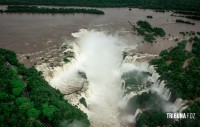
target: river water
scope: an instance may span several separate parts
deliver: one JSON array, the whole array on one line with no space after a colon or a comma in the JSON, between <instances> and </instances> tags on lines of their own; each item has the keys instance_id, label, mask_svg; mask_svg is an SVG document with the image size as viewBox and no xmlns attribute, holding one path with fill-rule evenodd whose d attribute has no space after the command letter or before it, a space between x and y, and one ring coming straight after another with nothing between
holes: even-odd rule
<instances>
[{"instance_id":1,"label":"river water","mask_svg":"<svg viewBox=\"0 0 200 127\"><path fill-rule=\"evenodd\" d=\"M178 33L182 31L198 31L200 27L200 22L187 19L192 22L196 23L196 25L176 24L174 20L181 17L174 17L170 16L172 12L161 13L157 13L152 10L136 9L132 9L131 11L127 8L98 8L105 12L105 15L83 14L33 14L21 13L23 14L16 13L8 14L4 13L0 14L0 47L8 49L13 50L18 54L34 53L35 52L40 51L50 46L61 44L66 41L71 39L71 33L75 32L82 28L89 29L97 29L104 30L112 32L125 32L130 33L131 29L129 22L135 23L139 20L146 20L154 26L161 27L165 29L166 33L172 35L176 36L180 36ZM163 49L168 48L177 43L168 39L158 39L159 43L156 43L152 45L148 43L144 43L144 45L138 48L140 52L144 52L157 54ZM133 35L129 42L140 42L142 38L135 35ZM147 19L146 16L151 15L155 18L151 19ZM5 6L1 6L0 9L5 8Z\"/></svg>"}]
</instances>

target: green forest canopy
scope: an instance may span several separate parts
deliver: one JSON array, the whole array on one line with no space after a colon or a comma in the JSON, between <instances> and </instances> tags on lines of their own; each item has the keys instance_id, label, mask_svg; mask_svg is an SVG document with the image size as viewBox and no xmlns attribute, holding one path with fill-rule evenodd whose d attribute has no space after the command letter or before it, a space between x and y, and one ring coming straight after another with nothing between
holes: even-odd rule
<instances>
[{"instance_id":1,"label":"green forest canopy","mask_svg":"<svg viewBox=\"0 0 200 127\"><path fill-rule=\"evenodd\" d=\"M182 119L177 121L173 121L166 119L166 114L162 111L155 104L153 100L159 100L157 99L152 99L153 95L145 93L135 96L129 100L129 105L132 110L135 106L143 109L147 109L142 113L137 116L136 122L136 126L138 127L151 126L149 127L160 126L183 127L200 127L200 104L199 100L200 94L200 83L199 79L200 75L200 39L196 36L192 36L187 42L187 40L179 42L177 46L168 50L163 50L160 54L160 58L153 60L149 63L155 66L156 70L160 75L160 79L166 81L167 86L172 92L174 96L189 100L189 103L187 103L187 108L182 112L187 113L195 113L195 119ZM186 43L190 43L188 42L193 43L191 52L185 50ZM184 65L187 59L188 63L185 67Z\"/></svg>"},{"instance_id":2,"label":"green forest canopy","mask_svg":"<svg viewBox=\"0 0 200 127\"><path fill-rule=\"evenodd\" d=\"M19 5L55 5L74 6L81 6L100 7L137 7L153 9L166 9L185 10L189 10L200 11L200 1L198 0L0 0L0 4Z\"/></svg>"},{"instance_id":3,"label":"green forest canopy","mask_svg":"<svg viewBox=\"0 0 200 127\"><path fill-rule=\"evenodd\" d=\"M150 62L155 67L157 72L160 74L160 78L161 80L165 80L166 82L167 87L171 90L176 97L179 97L185 99L194 99L200 97L200 79L199 81L200 73L200 39L196 36L189 39L190 43L193 42L192 48L192 52L188 51L185 50L186 43L188 43L189 42L185 40L178 43L178 46L175 47L170 50L164 50L160 53L160 57L159 59L155 59Z\"/></svg>"},{"instance_id":4,"label":"green forest canopy","mask_svg":"<svg viewBox=\"0 0 200 127\"><path fill-rule=\"evenodd\" d=\"M68 13L81 13L96 14L104 14L104 12L100 10L94 9L78 8L48 8L44 7L30 6L21 6L11 5L13 6L8 6L6 10L3 11L3 10L0 12L13 13L17 13L15 12L21 13L25 13L23 12L30 13L65 13L63 14Z\"/></svg>"},{"instance_id":5,"label":"green forest canopy","mask_svg":"<svg viewBox=\"0 0 200 127\"><path fill-rule=\"evenodd\" d=\"M132 28L135 32L136 30L138 34L142 36L144 36L144 40L148 42L152 43L157 39L154 37L161 36L159 37L164 37L166 34L163 28L155 27L153 28L149 22L140 20L137 22L137 26L135 25L130 24L132 25Z\"/></svg>"},{"instance_id":6,"label":"green forest canopy","mask_svg":"<svg viewBox=\"0 0 200 127\"><path fill-rule=\"evenodd\" d=\"M160 59L155 59L150 62L156 69L156 71L161 75L160 79L166 81L167 87L173 92L172 96L183 98L188 100L187 107L183 112L186 113L195 113L195 119L182 119L178 121L174 121L166 119L166 114L160 109L159 105L159 100L154 94L150 93L142 93L141 95L137 95L133 97L129 100L129 111L135 112L137 108L144 110L144 112L138 115L136 119L136 126L139 127L150 126L148 127L160 126L183 127L200 127L200 103L199 99L200 95L200 83L199 79L200 75L200 39L196 36L192 36L188 41L186 40L179 42L177 46L172 48L168 50L163 50L160 54ZM191 52L185 50L186 43L193 43ZM187 59L188 65L183 66Z\"/></svg>"},{"instance_id":7,"label":"green forest canopy","mask_svg":"<svg viewBox=\"0 0 200 127\"><path fill-rule=\"evenodd\" d=\"M21 64L18 61L14 52L0 48L0 85L1 83L0 92L0 120L1 126L5 127L9 127L14 125L17 127L28 126L39 127L50 126L57 127L62 125L63 123L68 124L74 121L79 121L85 126L83 127L88 127L90 123L87 118L87 115L80 110L68 103L68 101L63 99L63 94L60 93L60 91L53 88L44 80L40 72L39 72L34 68L26 68Z\"/></svg>"},{"instance_id":8,"label":"green forest canopy","mask_svg":"<svg viewBox=\"0 0 200 127\"><path fill-rule=\"evenodd\" d=\"M165 127L167 126L172 127L199 127L200 125L200 101L196 101L187 105L189 106L182 112L187 113L195 113L195 119L183 119L176 121L175 121L172 119L167 119L167 117L166 113L162 112L158 110L153 109L149 109L138 115L136 119L136 126L139 127L158 127L156 126Z\"/></svg>"}]
</instances>

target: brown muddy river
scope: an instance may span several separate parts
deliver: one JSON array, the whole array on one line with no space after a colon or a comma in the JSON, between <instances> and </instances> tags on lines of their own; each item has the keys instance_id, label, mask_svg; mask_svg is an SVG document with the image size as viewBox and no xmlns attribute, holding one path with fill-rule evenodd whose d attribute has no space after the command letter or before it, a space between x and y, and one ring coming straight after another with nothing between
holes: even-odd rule
<instances>
[{"instance_id":1,"label":"brown muddy river","mask_svg":"<svg viewBox=\"0 0 200 127\"><path fill-rule=\"evenodd\" d=\"M21 54L32 53L40 51L50 46L60 44L66 41L71 39L71 33L77 31L82 28L89 29L100 29L108 31L115 33L116 32L130 31L131 27L128 21L135 23L139 20L146 20L154 26L163 27L166 33L172 36L166 36L166 39L158 38L157 43L153 44L145 43L141 46L137 47L140 52L153 53L159 53L163 49L168 48L177 43L172 40L174 39L169 40L169 39L177 36L182 36L178 32L185 31L200 31L200 22L195 20L183 19L189 21L193 22L197 25L176 24L175 21L177 19L181 19L180 17L176 17L170 16L173 12L157 13L152 10L134 9L133 8L130 12L128 8L99 8L105 12L105 15L81 14L29 14L25 13L21 14L17 13L9 14L4 13L0 15L0 47L16 51L17 54ZM133 35L130 41L132 43L141 41L140 37ZM148 15L152 15L154 19L147 19L146 16ZM5 6L1 6L1 8L5 8Z\"/></svg>"}]
</instances>

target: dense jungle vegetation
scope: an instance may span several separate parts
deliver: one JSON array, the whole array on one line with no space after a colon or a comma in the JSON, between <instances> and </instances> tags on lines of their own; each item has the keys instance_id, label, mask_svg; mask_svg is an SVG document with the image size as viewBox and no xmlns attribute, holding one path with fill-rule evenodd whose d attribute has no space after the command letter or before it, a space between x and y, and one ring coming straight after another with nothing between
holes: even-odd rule
<instances>
[{"instance_id":1,"label":"dense jungle vegetation","mask_svg":"<svg viewBox=\"0 0 200 127\"><path fill-rule=\"evenodd\" d=\"M99 7L136 7L154 9L165 9L185 10L191 10L200 11L200 1L198 0L156 0L55 0L27 0L0 0L0 4L17 5L54 5L73 6L80 6Z\"/></svg>"},{"instance_id":2,"label":"dense jungle vegetation","mask_svg":"<svg viewBox=\"0 0 200 127\"><path fill-rule=\"evenodd\" d=\"M166 114L166 113L159 111L151 109L148 110L144 111L143 113L138 115L136 125L138 127L146 127L146 126L150 127L154 127L158 126L162 127L164 126L168 126L173 123L172 122L170 119L167 119Z\"/></svg>"},{"instance_id":3,"label":"dense jungle vegetation","mask_svg":"<svg viewBox=\"0 0 200 127\"><path fill-rule=\"evenodd\" d=\"M64 125L65 126L76 121L80 121L84 127L88 127L90 123L87 118L87 115L80 110L68 103L68 101L63 99L64 95L60 93L60 91L53 88L44 80L40 72L37 71L34 67L30 68L26 68L21 64L17 61L16 54L12 51L7 50L3 49L0 49L0 85L1 83L0 92L0 127L9 127L13 126L18 127L26 126L27 127L42 127L49 126L56 127Z\"/></svg>"},{"instance_id":4,"label":"dense jungle vegetation","mask_svg":"<svg viewBox=\"0 0 200 127\"><path fill-rule=\"evenodd\" d=\"M183 119L178 121L174 121L176 122L172 124L171 127L199 127L200 125L200 101L194 101L196 102L189 103L187 109L186 109L182 112L187 113L195 113L195 119Z\"/></svg>"},{"instance_id":5,"label":"dense jungle vegetation","mask_svg":"<svg viewBox=\"0 0 200 127\"><path fill-rule=\"evenodd\" d=\"M26 13L24 12L29 13L81 13L96 14L104 14L104 12L100 10L94 9L85 9L81 8L83 9L77 8L47 8L43 7L31 6L8 6L6 10L5 11L1 11L1 12L12 13Z\"/></svg>"},{"instance_id":6,"label":"dense jungle vegetation","mask_svg":"<svg viewBox=\"0 0 200 127\"><path fill-rule=\"evenodd\" d=\"M179 97L188 100L187 108L181 112L188 113L195 113L195 119L183 119L176 121L172 119L167 119L165 111L163 108L165 103L156 93L146 92L135 96L130 99L128 103L128 112L135 113L136 109L141 109L143 112L138 115L136 119L136 126L139 127L149 126L150 127L160 126L181 127L200 127L200 103L199 99L200 95L200 83L199 79L200 75L200 39L194 33L189 40L184 40L179 42L176 46L171 48L167 50L163 50L160 54L160 58L150 61L150 64L154 65L157 71L160 75L160 79L165 81L167 87L171 90L173 98ZM192 43L192 50L190 51L185 50L185 48L187 43ZM173 104L175 99L170 99Z\"/></svg>"},{"instance_id":7,"label":"dense jungle vegetation","mask_svg":"<svg viewBox=\"0 0 200 127\"><path fill-rule=\"evenodd\" d=\"M141 109L143 112L139 114L138 115L136 119L136 127L146 127L146 126L150 127L154 127L158 126L162 127L166 126L173 127L199 127L200 125L200 101L194 101L187 103L187 108L183 111L181 112L186 113L195 113L195 119L184 119L177 121L172 120L174 119L167 119L167 117L166 113L163 108L166 103L155 93L148 92L144 92L140 95L137 95L131 98L128 103L128 110L129 114L130 112L134 114L136 111L136 109Z\"/></svg>"},{"instance_id":8,"label":"dense jungle vegetation","mask_svg":"<svg viewBox=\"0 0 200 127\"><path fill-rule=\"evenodd\" d=\"M146 110L142 113L137 116L136 126L139 127L146 127L146 126L150 127L154 127L158 126L163 127L167 126L172 127L199 127L200 125L200 101L196 101L187 105L189 106L182 112L187 113L195 113L195 119L183 119L176 121L175 121L172 119L167 119L166 113L159 111L160 110L150 109Z\"/></svg>"},{"instance_id":9,"label":"dense jungle vegetation","mask_svg":"<svg viewBox=\"0 0 200 127\"><path fill-rule=\"evenodd\" d=\"M179 45L175 47L170 50L164 50L160 53L160 57L161 58L153 60L149 63L155 66L157 72L161 75L160 79L165 80L168 88L170 88L173 93L176 97L180 97L184 99L194 99L198 97L200 97L200 82L199 78L200 76L200 39L196 35L195 37L191 37L189 40L191 44L193 41L192 51L190 52L185 50L186 43L189 43L186 41L182 41L177 44Z\"/></svg>"},{"instance_id":10,"label":"dense jungle vegetation","mask_svg":"<svg viewBox=\"0 0 200 127\"><path fill-rule=\"evenodd\" d=\"M166 33L165 32L162 28L156 27L153 28L150 23L149 23L146 21L138 21L137 23L137 27L136 25L132 25L134 31L137 31L138 34L142 36L144 36L144 40L148 42L152 43L157 39L154 37L161 36L159 37L164 37Z\"/></svg>"}]
</instances>

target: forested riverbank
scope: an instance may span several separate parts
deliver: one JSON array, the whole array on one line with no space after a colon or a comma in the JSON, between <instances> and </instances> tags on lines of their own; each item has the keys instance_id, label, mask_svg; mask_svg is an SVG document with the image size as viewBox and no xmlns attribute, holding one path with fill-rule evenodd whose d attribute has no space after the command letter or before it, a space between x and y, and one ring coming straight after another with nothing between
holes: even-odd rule
<instances>
[{"instance_id":1,"label":"forested riverbank","mask_svg":"<svg viewBox=\"0 0 200 127\"><path fill-rule=\"evenodd\" d=\"M69 6L78 6L97 7L135 7L140 8L157 9L172 10L170 9L181 10L189 10L200 11L199 5L200 7L200 1L198 0L184 0L178 1L170 0L164 1L166 0L108 0L104 1L98 0L89 0L91 1L85 0L56 0L58 1L50 0L28 0L30 1L24 0L14 0L16 1L10 0L0 0L0 4L5 5L50 5Z\"/></svg>"},{"instance_id":2,"label":"forested riverbank","mask_svg":"<svg viewBox=\"0 0 200 127\"><path fill-rule=\"evenodd\" d=\"M104 12L100 10L94 9L77 8L48 8L44 7L30 6L8 6L6 10L1 10L0 12L11 13L65 13L63 14L68 13L81 13L96 14L104 14Z\"/></svg>"},{"instance_id":3,"label":"forested riverbank","mask_svg":"<svg viewBox=\"0 0 200 127\"><path fill-rule=\"evenodd\" d=\"M174 101L174 98L181 98L188 101L183 105L184 109L180 112L187 113L195 113L195 119L182 119L175 121L172 119L167 119L166 115L165 106L169 106L166 102L162 102L162 98L158 94L151 92L143 92L142 94L134 96L129 100L128 105L128 111L134 114L136 111L136 109L142 109L143 112L137 116L136 125L137 127L152 126L152 127L159 126L182 127L196 127L200 125L199 121L200 117L199 110L200 112L200 104L199 100L200 92L200 81L199 83L200 71L199 67L200 63L200 40L197 36L193 36L188 40L184 40L179 42L177 46L167 50L163 50L160 54L160 58L151 60L149 64L154 65L156 71L160 74L159 80L163 80L167 87L172 92L172 96L170 100L173 103L177 103L177 101ZM187 43L193 43L191 52L185 49Z\"/></svg>"},{"instance_id":4,"label":"forested riverbank","mask_svg":"<svg viewBox=\"0 0 200 127\"><path fill-rule=\"evenodd\" d=\"M64 95L60 93L60 91L53 88L44 80L40 72L37 71L34 67L30 68L26 68L21 64L17 61L16 54L12 51L7 50L3 49L0 49L0 82L1 86L0 91L0 120L1 126L5 127L9 127L15 125L16 127L29 126L40 127L49 126L47 127L56 126L64 126L72 124L74 122L79 122L85 127L89 127L89 122L87 118L87 115L80 110L69 104L67 100L64 100Z\"/></svg>"},{"instance_id":5,"label":"forested riverbank","mask_svg":"<svg viewBox=\"0 0 200 127\"><path fill-rule=\"evenodd\" d=\"M160 57L161 58L152 60L150 63L155 66L157 72L161 75L160 79L166 81L167 87L170 88L173 93L176 97L180 97L184 99L194 99L199 97L200 95L200 83L199 79L200 75L200 67L199 69L200 63L200 38L196 37L192 37L188 40L184 40L178 43L178 46L173 48L170 50L164 50L160 53ZM192 52L187 51L185 50L186 44L187 43L193 43L192 48Z\"/></svg>"}]
</instances>

